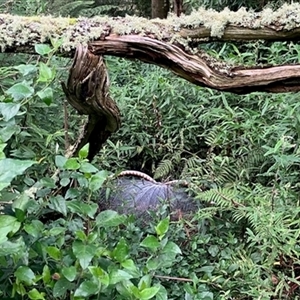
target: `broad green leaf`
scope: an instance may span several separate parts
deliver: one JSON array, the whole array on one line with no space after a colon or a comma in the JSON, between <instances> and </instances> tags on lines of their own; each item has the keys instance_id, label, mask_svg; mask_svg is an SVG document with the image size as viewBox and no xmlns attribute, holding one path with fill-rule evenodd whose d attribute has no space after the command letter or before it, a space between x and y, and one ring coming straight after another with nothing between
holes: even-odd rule
<instances>
[{"instance_id":1,"label":"broad green leaf","mask_svg":"<svg viewBox=\"0 0 300 300\"><path fill-rule=\"evenodd\" d=\"M95 256L97 248L95 245L87 245L80 241L74 241L73 246L72 244L72 249L75 256L79 261L80 265L81 265L82 269L86 269L89 265L94 256Z\"/></svg>"},{"instance_id":2,"label":"broad green leaf","mask_svg":"<svg viewBox=\"0 0 300 300\"><path fill-rule=\"evenodd\" d=\"M29 299L38 300L42 300L47 299L43 296L45 296L45 293L44 292L40 292L36 289L35 288L31 290L28 293L28 295Z\"/></svg>"},{"instance_id":3,"label":"broad green leaf","mask_svg":"<svg viewBox=\"0 0 300 300\"><path fill-rule=\"evenodd\" d=\"M73 200L71 201L67 201L66 203L67 207L71 212L76 213L80 215L87 216L93 219L98 209L98 207L97 203L90 203L88 204L81 201Z\"/></svg>"},{"instance_id":4,"label":"broad green leaf","mask_svg":"<svg viewBox=\"0 0 300 300\"><path fill-rule=\"evenodd\" d=\"M213 300L214 298L214 296L212 292L205 291L207 292L202 292L198 294L199 298L199 299L203 300L201 299L206 300Z\"/></svg>"},{"instance_id":5,"label":"broad green leaf","mask_svg":"<svg viewBox=\"0 0 300 300\"><path fill-rule=\"evenodd\" d=\"M148 235L140 244L140 246L152 249L152 250L156 250L160 245L160 244L158 240L155 236L151 235Z\"/></svg>"},{"instance_id":6,"label":"broad green leaf","mask_svg":"<svg viewBox=\"0 0 300 300\"><path fill-rule=\"evenodd\" d=\"M15 272L14 274L19 281L23 282L28 285L32 285L34 283L35 275L34 273L29 267L25 266L20 266Z\"/></svg>"},{"instance_id":7,"label":"broad green leaf","mask_svg":"<svg viewBox=\"0 0 300 300\"><path fill-rule=\"evenodd\" d=\"M17 254L22 254L26 253L24 252L26 248L24 241L22 237L12 241L1 242L0 245L0 257L3 256Z\"/></svg>"},{"instance_id":8,"label":"broad green leaf","mask_svg":"<svg viewBox=\"0 0 300 300\"><path fill-rule=\"evenodd\" d=\"M158 286L160 287L159 290L156 295L156 300L168 300L168 293L166 289L166 288L161 285Z\"/></svg>"},{"instance_id":9,"label":"broad green leaf","mask_svg":"<svg viewBox=\"0 0 300 300\"><path fill-rule=\"evenodd\" d=\"M123 270L119 270L120 269L116 270L112 270L109 275L110 279L110 283L111 285L115 285L115 284L124 280L128 280L134 278L129 273Z\"/></svg>"},{"instance_id":10,"label":"broad green leaf","mask_svg":"<svg viewBox=\"0 0 300 300\"><path fill-rule=\"evenodd\" d=\"M126 221L126 216L121 215L114 211L110 210L106 210L106 211L99 212L101 213L97 216L96 220L96 224L99 226L104 227L113 227L118 226Z\"/></svg>"},{"instance_id":11,"label":"broad green leaf","mask_svg":"<svg viewBox=\"0 0 300 300\"><path fill-rule=\"evenodd\" d=\"M60 195L58 195L54 197L50 197L50 200L48 206L55 211L59 212L65 216L67 215L67 213L66 200Z\"/></svg>"},{"instance_id":12,"label":"broad green leaf","mask_svg":"<svg viewBox=\"0 0 300 300\"><path fill-rule=\"evenodd\" d=\"M151 286L151 283L152 279L150 275L148 274L147 274L143 276L140 280L138 284L139 291L140 290L142 290Z\"/></svg>"},{"instance_id":13,"label":"broad green leaf","mask_svg":"<svg viewBox=\"0 0 300 300\"><path fill-rule=\"evenodd\" d=\"M89 297L87 296L98 294L100 290L101 286L97 282L90 280L85 280L85 281L80 284L80 285L76 290L74 294L75 297Z\"/></svg>"},{"instance_id":14,"label":"broad green leaf","mask_svg":"<svg viewBox=\"0 0 300 300\"><path fill-rule=\"evenodd\" d=\"M121 264L121 266L133 276L135 277L139 277L140 276L140 272L138 271L137 267L132 259L126 259L128 260L124 260Z\"/></svg>"},{"instance_id":15,"label":"broad green leaf","mask_svg":"<svg viewBox=\"0 0 300 300\"><path fill-rule=\"evenodd\" d=\"M170 219L168 218L164 218L166 219L161 220L155 228L157 235L161 238L163 237L168 230L169 229L169 225Z\"/></svg>"},{"instance_id":16,"label":"broad green leaf","mask_svg":"<svg viewBox=\"0 0 300 300\"><path fill-rule=\"evenodd\" d=\"M108 174L107 171L106 171L102 170L104 171L99 171L99 172L91 176L89 187L92 192L96 191L100 189L107 178Z\"/></svg>"},{"instance_id":17,"label":"broad green leaf","mask_svg":"<svg viewBox=\"0 0 300 300\"><path fill-rule=\"evenodd\" d=\"M28 234L35 238L39 238L41 236L44 229L44 225L41 221L37 220L32 220L30 223L26 224L25 223L24 229Z\"/></svg>"},{"instance_id":18,"label":"broad green leaf","mask_svg":"<svg viewBox=\"0 0 300 300\"><path fill-rule=\"evenodd\" d=\"M34 49L35 47L35 52L42 56L44 56L48 54L52 51L52 49L49 45L45 44L35 44Z\"/></svg>"},{"instance_id":19,"label":"broad green leaf","mask_svg":"<svg viewBox=\"0 0 300 300\"><path fill-rule=\"evenodd\" d=\"M47 88L43 90L36 93L39 98L47 105L50 106L53 100L53 92L52 88L48 87Z\"/></svg>"},{"instance_id":20,"label":"broad green leaf","mask_svg":"<svg viewBox=\"0 0 300 300\"><path fill-rule=\"evenodd\" d=\"M211 245L208 249L209 254L213 257L216 257L218 255L219 251L219 247L216 245Z\"/></svg>"},{"instance_id":21,"label":"broad green leaf","mask_svg":"<svg viewBox=\"0 0 300 300\"><path fill-rule=\"evenodd\" d=\"M54 285L53 290L53 297L58 298L66 299L65 296L68 290L72 290L74 288L74 284L70 282L65 278L61 277Z\"/></svg>"},{"instance_id":22,"label":"broad green leaf","mask_svg":"<svg viewBox=\"0 0 300 300\"><path fill-rule=\"evenodd\" d=\"M91 266L92 267L88 267L88 268L93 276L95 277L95 279L99 280L103 285L108 286L109 284L109 277L108 273L103 270L103 269L99 267Z\"/></svg>"},{"instance_id":23,"label":"broad green leaf","mask_svg":"<svg viewBox=\"0 0 300 300\"><path fill-rule=\"evenodd\" d=\"M161 287L154 286L153 287L147 288L141 291L140 292L140 299L143 300L147 300L153 298L158 292L160 288Z\"/></svg>"},{"instance_id":24,"label":"broad green leaf","mask_svg":"<svg viewBox=\"0 0 300 300\"><path fill-rule=\"evenodd\" d=\"M2 140L2 142L6 142L15 134L20 132L20 127L14 124L15 125L8 125L0 129L0 140ZM1 107L1 102L0 105Z\"/></svg>"},{"instance_id":25,"label":"broad green leaf","mask_svg":"<svg viewBox=\"0 0 300 300\"><path fill-rule=\"evenodd\" d=\"M176 254L180 254L182 253L179 247L174 242L170 241L168 241L164 248L163 247L162 253Z\"/></svg>"},{"instance_id":26,"label":"broad green leaf","mask_svg":"<svg viewBox=\"0 0 300 300\"><path fill-rule=\"evenodd\" d=\"M30 84L29 82L24 81L21 83L17 83L11 87L6 91L6 93L12 96L15 101L17 101L31 97L34 93L34 89Z\"/></svg>"},{"instance_id":27,"label":"broad green leaf","mask_svg":"<svg viewBox=\"0 0 300 300\"><path fill-rule=\"evenodd\" d=\"M67 159L67 160L64 165L63 168L69 170L76 170L80 168L80 165L77 158L71 158Z\"/></svg>"},{"instance_id":28,"label":"broad green leaf","mask_svg":"<svg viewBox=\"0 0 300 300\"><path fill-rule=\"evenodd\" d=\"M54 79L55 75L55 70L52 68L51 68L44 63L42 62L40 62L39 65L39 73L38 82L48 82Z\"/></svg>"},{"instance_id":29,"label":"broad green leaf","mask_svg":"<svg viewBox=\"0 0 300 300\"><path fill-rule=\"evenodd\" d=\"M62 255L61 250L54 246L49 246L45 248L47 249L46 250L49 256L55 260L57 260L57 261L61 259Z\"/></svg>"},{"instance_id":30,"label":"broad green leaf","mask_svg":"<svg viewBox=\"0 0 300 300\"><path fill-rule=\"evenodd\" d=\"M18 231L21 225L21 223L15 217L7 215L0 215L0 243L4 242L8 239L6 238L9 233L14 233Z\"/></svg>"},{"instance_id":31,"label":"broad green leaf","mask_svg":"<svg viewBox=\"0 0 300 300\"><path fill-rule=\"evenodd\" d=\"M9 102L7 103L0 103L0 115L4 116L3 117L3 119L6 123L8 121L17 115L21 106L19 103ZM4 138L2 141L5 142ZM2 130L4 130L3 128ZM2 134L1 135L2 137Z\"/></svg>"},{"instance_id":32,"label":"broad green leaf","mask_svg":"<svg viewBox=\"0 0 300 300\"><path fill-rule=\"evenodd\" d=\"M86 162L82 162L81 166L79 170L84 173L94 173L98 172L98 169L95 167L90 163Z\"/></svg>"},{"instance_id":33,"label":"broad green leaf","mask_svg":"<svg viewBox=\"0 0 300 300\"><path fill-rule=\"evenodd\" d=\"M21 160L15 159L5 158L1 160L0 161L0 171L1 169L0 178L0 191L6 187L10 185L11 181L18 175L22 175L24 171L31 166L37 162L30 160Z\"/></svg>"},{"instance_id":34,"label":"broad green leaf","mask_svg":"<svg viewBox=\"0 0 300 300\"><path fill-rule=\"evenodd\" d=\"M112 253L113 254L113 258L117 260L117 261L121 263L122 262L128 257L129 249L129 248L124 238L121 238L119 242L117 244L115 248Z\"/></svg>"},{"instance_id":35,"label":"broad green leaf","mask_svg":"<svg viewBox=\"0 0 300 300\"><path fill-rule=\"evenodd\" d=\"M31 73L36 72L37 68L36 65L28 64L20 64L22 65L14 66L14 69L18 70L23 76L25 76Z\"/></svg>"},{"instance_id":36,"label":"broad green leaf","mask_svg":"<svg viewBox=\"0 0 300 300\"><path fill-rule=\"evenodd\" d=\"M62 273L65 278L69 281L71 282L74 281L77 275L77 271L75 266L71 266L69 267L65 267L62 269Z\"/></svg>"}]
</instances>

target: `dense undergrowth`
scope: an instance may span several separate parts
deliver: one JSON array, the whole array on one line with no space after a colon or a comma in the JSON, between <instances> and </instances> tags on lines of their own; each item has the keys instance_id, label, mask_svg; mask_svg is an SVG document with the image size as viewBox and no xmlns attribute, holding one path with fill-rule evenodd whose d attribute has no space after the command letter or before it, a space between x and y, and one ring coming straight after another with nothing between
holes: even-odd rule
<instances>
[{"instance_id":1,"label":"dense undergrowth","mask_svg":"<svg viewBox=\"0 0 300 300\"><path fill-rule=\"evenodd\" d=\"M0 101L0 197L4 210L0 217L0 299L260 299L297 299L299 295L299 162L300 105L297 94L275 94L253 93L249 95L235 95L197 87L158 67L111 57L106 58L111 78L111 94L118 104L122 114L122 127L106 144L92 163L86 161L86 148L81 151L78 158L64 158L65 146L76 139L83 117L75 114L68 105L66 113L60 82L65 76L70 61L52 55L59 46L59 40L51 46L36 45L36 57L2 54L0 73L1 90ZM160 181L183 179L190 181L189 192L204 205L202 209L177 221L171 221L164 205L147 223L132 216L119 215L115 211L98 211L99 191L109 175L125 169L134 169L148 173ZM292 43L258 43L244 45L211 45L210 54L237 64L286 63L299 63L299 46Z\"/></svg>"}]
</instances>

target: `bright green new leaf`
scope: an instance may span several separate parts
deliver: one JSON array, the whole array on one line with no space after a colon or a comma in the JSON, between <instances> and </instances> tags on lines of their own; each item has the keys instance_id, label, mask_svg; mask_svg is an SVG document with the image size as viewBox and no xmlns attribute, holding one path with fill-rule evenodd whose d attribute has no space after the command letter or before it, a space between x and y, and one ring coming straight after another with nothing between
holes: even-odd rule
<instances>
[{"instance_id":1,"label":"bright green new leaf","mask_svg":"<svg viewBox=\"0 0 300 300\"><path fill-rule=\"evenodd\" d=\"M68 158L63 167L65 168L63 169L72 170L76 170L80 168L80 163L79 163L77 158Z\"/></svg>"},{"instance_id":2,"label":"bright green new leaf","mask_svg":"<svg viewBox=\"0 0 300 300\"><path fill-rule=\"evenodd\" d=\"M73 246L72 244L72 249L75 256L79 261L80 265L81 265L82 269L86 269L89 265L94 256L95 256L97 248L95 245L87 245L85 244L81 241L74 241Z\"/></svg>"},{"instance_id":3,"label":"bright green new leaf","mask_svg":"<svg viewBox=\"0 0 300 300\"><path fill-rule=\"evenodd\" d=\"M147 300L153 298L158 292L160 288L160 287L155 286L153 287L147 288L141 291L140 292L140 299L143 300Z\"/></svg>"},{"instance_id":4,"label":"bright green new leaf","mask_svg":"<svg viewBox=\"0 0 300 300\"><path fill-rule=\"evenodd\" d=\"M42 300L47 299L43 296L45 296L45 293L44 292L40 292L36 289L35 288L31 290L28 293L28 295L29 299L36 300Z\"/></svg>"},{"instance_id":5,"label":"bright green new leaf","mask_svg":"<svg viewBox=\"0 0 300 300\"><path fill-rule=\"evenodd\" d=\"M168 230L169 229L169 225L170 219L168 218L164 218L166 219L161 220L155 228L157 235L161 238L163 237Z\"/></svg>"},{"instance_id":6,"label":"bright green new leaf","mask_svg":"<svg viewBox=\"0 0 300 300\"><path fill-rule=\"evenodd\" d=\"M14 274L19 281L22 282L23 282L28 285L32 285L34 283L35 275L34 273L29 267L25 266L20 266L15 272Z\"/></svg>"},{"instance_id":7,"label":"bright green new leaf","mask_svg":"<svg viewBox=\"0 0 300 300\"><path fill-rule=\"evenodd\" d=\"M55 75L55 70L52 68L51 68L44 63L42 62L40 62L39 65L39 76L38 81L41 82L48 82L54 79Z\"/></svg>"},{"instance_id":8,"label":"bright green new leaf","mask_svg":"<svg viewBox=\"0 0 300 300\"><path fill-rule=\"evenodd\" d=\"M6 187L10 185L11 181L18 175L22 175L24 171L31 166L37 162L30 160L21 160L15 159L5 158L1 160L0 161L0 171L1 169L0 176L0 191Z\"/></svg>"},{"instance_id":9,"label":"bright green new leaf","mask_svg":"<svg viewBox=\"0 0 300 300\"><path fill-rule=\"evenodd\" d=\"M49 256L55 260L60 260L62 256L61 250L54 246L49 246L45 248L47 249L46 250Z\"/></svg>"},{"instance_id":10,"label":"bright green new leaf","mask_svg":"<svg viewBox=\"0 0 300 300\"><path fill-rule=\"evenodd\" d=\"M8 121L17 115L21 106L20 103L9 102L7 103L0 103L0 115L4 116L3 117L3 119L6 123ZM4 138L3 141L4 142L5 142Z\"/></svg>"},{"instance_id":11,"label":"bright green new leaf","mask_svg":"<svg viewBox=\"0 0 300 300\"><path fill-rule=\"evenodd\" d=\"M160 246L160 244L158 240L155 236L151 235L148 235L140 244L140 246L145 247L150 249L155 250Z\"/></svg>"},{"instance_id":12,"label":"bright green new leaf","mask_svg":"<svg viewBox=\"0 0 300 300\"><path fill-rule=\"evenodd\" d=\"M97 216L96 220L96 224L99 226L104 227L113 227L121 225L119 224L124 224L125 220L126 220L126 216L118 214L117 212L110 210L106 210L106 211L99 212L101 213Z\"/></svg>"},{"instance_id":13,"label":"bright green new leaf","mask_svg":"<svg viewBox=\"0 0 300 300\"><path fill-rule=\"evenodd\" d=\"M83 159L87 158L89 150L89 144L86 144L85 146L80 149L79 154L78 153L79 158Z\"/></svg>"}]
</instances>

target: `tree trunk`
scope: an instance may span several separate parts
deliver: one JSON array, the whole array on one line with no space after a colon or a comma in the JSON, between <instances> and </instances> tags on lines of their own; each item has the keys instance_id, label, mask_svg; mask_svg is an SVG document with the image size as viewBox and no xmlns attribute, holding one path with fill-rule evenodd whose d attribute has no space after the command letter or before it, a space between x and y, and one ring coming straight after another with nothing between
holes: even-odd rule
<instances>
[{"instance_id":1,"label":"tree trunk","mask_svg":"<svg viewBox=\"0 0 300 300\"><path fill-rule=\"evenodd\" d=\"M152 13L151 17L153 18L151 19L158 18L163 19L167 17L169 10L169 0L151 0Z\"/></svg>"}]
</instances>

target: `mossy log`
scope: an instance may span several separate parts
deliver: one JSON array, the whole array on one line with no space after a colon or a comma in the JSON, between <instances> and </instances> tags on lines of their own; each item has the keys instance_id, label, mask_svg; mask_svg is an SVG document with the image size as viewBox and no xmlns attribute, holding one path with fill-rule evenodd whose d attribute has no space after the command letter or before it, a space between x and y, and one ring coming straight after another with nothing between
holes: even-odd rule
<instances>
[{"instance_id":1,"label":"mossy log","mask_svg":"<svg viewBox=\"0 0 300 300\"><path fill-rule=\"evenodd\" d=\"M171 16L165 20L154 19L150 20L136 17L116 18L101 17L72 19L68 18L54 18L50 16L32 17L24 17L8 15L0 15L0 46L3 52L24 52L33 53L35 43L50 43L54 40L61 39L61 45L57 53L66 56L73 56L75 48L79 44L88 45L88 49L95 55L112 55L134 59L138 59L144 62L155 64L171 70L180 77L200 86L236 93L248 93L256 91L277 92L299 91L300 65L268 66L234 66L222 61L218 61L201 50L201 44L214 41L285 40L291 40L298 41L300 34L300 4L295 3L290 5L285 4L280 9L273 11L268 8L259 13L242 9L234 13L226 9L221 12L210 10L199 9L188 16Z\"/></svg>"}]
</instances>

